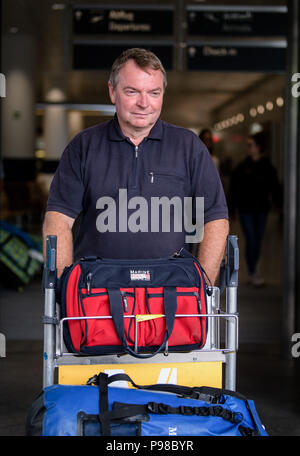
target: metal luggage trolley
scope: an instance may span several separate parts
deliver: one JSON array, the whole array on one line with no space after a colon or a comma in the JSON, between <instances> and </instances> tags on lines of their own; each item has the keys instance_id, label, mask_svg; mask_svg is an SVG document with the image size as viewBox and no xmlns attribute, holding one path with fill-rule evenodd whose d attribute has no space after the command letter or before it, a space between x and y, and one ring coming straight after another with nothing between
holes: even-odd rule
<instances>
[{"instance_id":1,"label":"metal luggage trolley","mask_svg":"<svg viewBox=\"0 0 300 456\"><path fill-rule=\"evenodd\" d=\"M207 299L207 314L201 314L207 317L207 339L205 345L202 349L186 353L160 353L151 358L145 359L139 359L130 355L80 356L66 351L63 340L63 326L65 319L60 319L60 310L55 298L56 278L56 236L47 236L47 255L43 278L44 298L44 314L43 318L44 330L43 379L43 388L55 383L64 384L85 384L90 377L101 372L106 372L110 374L124 372L133 378L137 384L163 383L172 383L190 386L211 386L236 391L236 356L238 348L238 327L237 296L239 261L239 251L237 241L237 236L229 235L227 239L226 258L222 263L220 274L220 287L209 287ZM225 291L226 298L225 311L220 308L220 295ZM130 386L125 384L115 386Z\"/></svg>"}]
</instances>

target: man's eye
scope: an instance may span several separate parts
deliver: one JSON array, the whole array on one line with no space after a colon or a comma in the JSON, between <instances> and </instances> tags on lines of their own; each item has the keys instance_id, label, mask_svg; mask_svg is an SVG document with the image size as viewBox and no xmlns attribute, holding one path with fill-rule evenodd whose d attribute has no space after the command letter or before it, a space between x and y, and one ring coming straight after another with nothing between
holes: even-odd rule
<instances>
[{"instance_id":1,"label":"man's eye","mask_svg":"<svg viewBox=\"0 0 300 456\"><path fill-rule=\"evenodd\" d=\"M129 90L131 89L125 91L127 92L124 92L128 95L132 95L136 93L136 91L134 90Z\"/></svg>"}]
</instances>

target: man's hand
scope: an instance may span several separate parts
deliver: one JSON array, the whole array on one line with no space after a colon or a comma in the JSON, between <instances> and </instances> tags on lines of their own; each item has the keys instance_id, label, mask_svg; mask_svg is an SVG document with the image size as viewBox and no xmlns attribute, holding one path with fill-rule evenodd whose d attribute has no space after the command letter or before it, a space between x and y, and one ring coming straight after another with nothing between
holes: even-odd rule
<instances>
[{"instance_id":1,"label":"man's hand","mask_svg":"<svg viewBox=\"0 0 300 456\"><path fill-rule=\"evenodd\" d=\"M204 225L204 234L202 242L199 245L199 249L198 258L200 263L210 280L212 285L214 285L218 276L222 259L225 253L226 241L229 231L229 222L225 219L220 219L209 222Z\"/></svg>"},{"instance_id":2,"label":"man's hand","mask_svg":"<svg viewBox=\"0 0 300 456\"><path fill-rule=\"evenodd\" d=\"M57 273L58 277L62 274L64 267L73 264L73 243L72 228L74 221L74 219L58 212L52 211L46 212L43 227L43 232L44 260L46 257L46 239L48 235L57 235Z\"/></svg>"}]
</instances>

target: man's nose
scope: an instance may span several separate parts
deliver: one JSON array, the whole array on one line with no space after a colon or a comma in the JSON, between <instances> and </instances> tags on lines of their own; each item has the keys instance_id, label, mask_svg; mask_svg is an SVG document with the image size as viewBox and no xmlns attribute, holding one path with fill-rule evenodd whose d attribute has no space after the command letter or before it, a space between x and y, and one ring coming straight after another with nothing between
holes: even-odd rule
<instances>
[{"instance_id":1,"label":"man's nose","mask_svg":"<svg viewBox=\"0 0 300 456\"><path fill-rule=\"evenodd\" d=\"M142 92L139 95L137 102L140 107L146 108L148 105L148 95L146 93Z\"/></svg>"}]
</instances>

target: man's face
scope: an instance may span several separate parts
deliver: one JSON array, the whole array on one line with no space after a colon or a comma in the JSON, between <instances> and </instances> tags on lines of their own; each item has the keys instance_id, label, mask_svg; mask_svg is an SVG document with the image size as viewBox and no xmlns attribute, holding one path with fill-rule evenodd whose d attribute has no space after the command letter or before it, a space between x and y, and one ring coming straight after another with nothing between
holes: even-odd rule
<instances>
[{"instance_id":1,"label":"man's face","mask_svg":"<svg viewBox=\"0 0 300 456\"><path fill-rule=\"evenodd\" d=\"M109 92L112 103L115 104L119 122L123 133L134 131L139 131L148 134L150 130L160 116L163 99L163 73L159 70L154 70L150 68L141 69L133 60L128 60L119 73L119 81L114 89L109 81Z\"/></svg>"}]
</instances>

